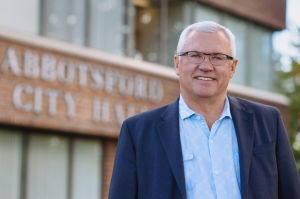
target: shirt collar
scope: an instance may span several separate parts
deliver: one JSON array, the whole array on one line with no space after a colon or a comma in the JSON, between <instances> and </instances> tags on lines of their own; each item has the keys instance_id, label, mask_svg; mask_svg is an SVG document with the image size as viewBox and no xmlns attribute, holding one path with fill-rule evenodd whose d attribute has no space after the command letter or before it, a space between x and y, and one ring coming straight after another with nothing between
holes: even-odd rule
<instances>
[{"instance_id":1,"label":"shirt collar","mask_svg":"<svg viewBox=\"0 0 300 199\"><path fill-rule=\"evenodd\" d=\"M227 117L231 118L232 120L232 118L230 110L230 106L227 94L226 96L224 106L224 108L221 116L219 120L224 118Z\"/></svg>"},{"instance_id":2,"label":"shirt collar","mask_svg":"<svg viewBox=\"0 0 300 199\"><path fill-rule=\"evenodd\" d=\"M197 113L195 113L195 112L190 109L189 108L180 94L179 105L179 113L182 119L185 119ZM230 110L230 106L227 94L226 96L224 106L224 108L221 117L218 119L221 120L226 117L232 118Z\"/></svg>"},{"instance_id":3,"label":"shirt collar","mask_svg":"<svg viewBox=\"0 0 300 199\"><path fill-rule=\"evenodd\" d=\"M189 108L182 97L180 93L179 106L179 113L182 119L188 118L189 117L194 114L196 113L190 109Z\"/></svg>"}]
</instances>

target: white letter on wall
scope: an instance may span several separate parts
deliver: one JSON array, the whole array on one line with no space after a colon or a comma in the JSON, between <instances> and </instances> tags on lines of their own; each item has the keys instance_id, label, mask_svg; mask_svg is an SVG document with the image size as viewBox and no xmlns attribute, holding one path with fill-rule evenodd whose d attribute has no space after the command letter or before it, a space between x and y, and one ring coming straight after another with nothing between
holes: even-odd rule
<instances>
[{"instance_id":1,"label":"white letter on wall","mask_svg":"<svg viewBox=\"0 0 300 199\"><path fill-rule=\"evenodd\" d=\"M41 87L37 87L35 88L34 99L34 112L37 114L41 113L42 109L42 91Z\"/></svg>"},{"instance_id":2,"label":"white letter on wall","mask_svg":"<svg viewBox=\"0 0 300 199\"><path fill-rule=\"evenodd\" d=\"M10 47L7 50L4 60L1 67L1 71L4 72L10 67L11 68L11 72L15 75L20 76L21 74L21 68L20 70L18 62L14 49Z\"/></svg>"},{"instance_id":3,"label":"white letter on wall","mask_svg":"<svg viewBox=\"0 0 300 199\"><path fill-rule=\"evenodd\" d=\"M102 105L101 107L101 102L99 98L97 96L93 101L93 121L95 122L99 122L101 118L102 116L102 121L103 123L107 123L109 120L109 102L107 100L103 100ZM101 114L101 117L100 116Z\"/></svg>"},{"instance_id":4,"label":"white letter on wall","mask_svg":"<svg viewBox=\"0 0 300 199\"><path fill-rule=\"evenodd\" d=\"M67 105L67 110L68 108L67 114L70 119L74 117L75 115L75 111L76 105L79 99L79 95L77 94L73 95L75 96L73 97L70 92L66 92L64 96L65 101Z\"/></svg>"},{"instance_id":5,"label":"white letter on wall","mask_svg":"<svg viewBox=\"0 0 300 199\"><path fill-rule=\"evenodd\" d=\"M100 90L102 90L104 86L104 80L102 74L103 76L104 71L102 67L98 66L99 67L93 68L91 70L91 75L93 82L90 83L90 85L91 89L95 91Z\"/></svg>"},{"instance_id":6,"label":"white letter on wall","mask_svg":"<svg viewBox=\"0 0 300 199\"><path fill-rule=\"evenodd\" d=\"M68 85L72 83L74 79L75 75L75 73L73 65L71 61L67 59L61 59L58 64L57 68L57 72L58 80L62 85Z\"/></svg>"},{"instance_id":7,"label":"white letter on wall","mask_svg":"<svg viewBox=\"0 0 300 199\"><path fill-rule=\"evenodd\" d=\"M131 96L133 93L134 88L134 84L133 79L130 73L122 73L119 77L119 91L121 95L122 96L126 98Z\"/></svg>"},{"instance_id":8,"label":"white letter on wall","mask_svg":"<svg viewBox=\"0 0 300 199\"><path fill-rule=\"evenodd\" d=\"M116 70L108 69L105 72L105 90L107 94L108 92L108 94L112 92L114 86L117 82L118 72Z\"/></svg>"},{"instance_id":9,"label":"white letter on wall","mask_svg":"<svg viewBox=\"0 0 300 199\"><path fill-rule=\"evenodd\" d=\"M78 64L77 62L77 67L79 71L79 85L82 89L83 88L86 86L87 82L87 75L88 65L86 63L80 62Z\"/></svg>"},{"instance_id":10,"label":"white letter on wall","mask_svg":"<svg viewBox=\"0 0 300 199\"><path fill-rule=\"evenodd\" d=\"M117 103L115 105L115 110L116 118L119 124L122 125L122 124L125 119L125 115L123 110L123 106L121 104Z\"/></svg>"},{"instance_id":11,"label":"white letter on wall","mask_svg":"<svg viewBox=\"0 0 300 199\"><path fill-rule=\"evenodd\" d=\"M95 122L99 122L100 120L100 112L101 110L100 105L100 101L98 97L95 97L93 101L93 121Z\"/></svg>"},{"instance_id":12,"label":"white letter on wall","mask_svg":"<svg viewBox=\"0 0 300 199\"><path fill-rule=\"evenodd\" d=\"M110 118L110 114L109 109L110 105L108 100L103 100L102 105L102 122L104 123L108 123Z\"/></svg>"},{"instance_id":13,"label":"white letter on wall","mask_svg":"<svg viewBox=\"0 0 300 199\"><path fill-rule=\"evenodd\" d=\"M161 101L163 97L164 91L162 83L159 80L152 78L149 81L149 101L153 103L156 103Z\"/></svg>"},{"instance_id":14,"label":"white letter on wall","mask_svg":"<svg viewBox=\"0 0 300 199\"><path fill-rule=\"evenodd\" d=\"M57 111L57 98L61 96L62 95L60 91L55 89L46 89L45 92L45 94L49 96L49 107L48 111L51 116L52 116L56 115Z\"/></svg>"},{"instance_id":15,"label":"white letter on wall","mask_svg":"<svg viewBox=\"0 0 300 199\"><path fill-rule=\"evenodd\" d=\"M41 75L42 80L49 82L54 81L55 79L55 66L56 62L55 58L51 55L47 54L43 54L42 56L41 63L42 70Z\"/></svg>"},{"instance_id":16,"label":"white letter on wall","mask_svg":"<svg viewBox=\"0 0 300 199\"><path fill-rule=\"evenodd\" d=\"M135 115L135 106L133 104L129 104L127 108L127 118L131 117Z\"/></svg>"},{"instance_id":17,"label":"white letter on wall","mask_svg":"<svg viewBox=\"0 0 300 199\"><path fill-rule=\"evenodd\" d=\"M27 78L37 78L39 74L39 58L37 53L36 52L32 52L28 50L26 50L24 54L24 76Z\"/></svg>"},{"instance_id":18,"label":"white letter on wall","mask_svg":"<svg viewBox=\"0 0 300 199\"><path fill-rule=\"evenodd\" d=\"M29 112L32 108L32 103L28 102L26 104L22 104L21 96L22 92L25 92L26 95L31 95L33 92L33 90L31 86L27 84L21 83L17 85L16 86L13 92L13 103L16 109L20 111Z\"/></svg>"},{"instance_id":19,"label":"white letter on wall","mask_svg":"<svg viewBox=\"0 0 300 199\"><path fill-rule=\"evenodd\" d=\"M144 76L138 75L135 78L135 98L138 99L146 100L147 98L147 80Z\"/></svg>"}]
</instances>

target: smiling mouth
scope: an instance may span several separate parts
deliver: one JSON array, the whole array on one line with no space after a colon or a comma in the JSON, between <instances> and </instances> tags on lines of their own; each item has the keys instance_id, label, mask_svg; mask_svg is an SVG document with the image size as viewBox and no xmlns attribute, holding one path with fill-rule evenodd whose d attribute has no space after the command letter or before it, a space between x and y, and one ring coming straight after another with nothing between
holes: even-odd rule
<instances>
[{"instance_id":1,"label":"smiling mouth","mask_svg":"<svg viewBox=\"0 0 300 199\"><path fill-rule=\"evenodd\" d=\"M196 77L196 79L208 81L210 81L214 80L214 79L206 77Z\"/></svg>"}]
</instances>

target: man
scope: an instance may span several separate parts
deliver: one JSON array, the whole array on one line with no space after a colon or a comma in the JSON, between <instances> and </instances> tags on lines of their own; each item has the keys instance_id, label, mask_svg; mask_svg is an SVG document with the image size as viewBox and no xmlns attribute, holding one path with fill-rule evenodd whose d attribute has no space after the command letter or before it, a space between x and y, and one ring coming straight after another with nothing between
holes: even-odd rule
<instances>
[{"instance_id":1,"label":"man","mask_svg":"<svg viewBox=\"0 0 300 199\"><path fill-rule=\"evenodd\" d=\"M233 35L228 29L213 22L200 22L187 27L182 33L180 37L177 50L178 54L174 56L175 71L179 78L181 95L174 103L143 113L128 119L124 123L121 130L115 160L109 195L109 199L180 199L194 199L198 198L215 199L300 199L300 182L289 140L282 122L279 111L275 108L241 99L231 97L227 95L227 87L230 79L234 75L238 61L235 57L235 40Z\"/></svg>"}]
</instances>

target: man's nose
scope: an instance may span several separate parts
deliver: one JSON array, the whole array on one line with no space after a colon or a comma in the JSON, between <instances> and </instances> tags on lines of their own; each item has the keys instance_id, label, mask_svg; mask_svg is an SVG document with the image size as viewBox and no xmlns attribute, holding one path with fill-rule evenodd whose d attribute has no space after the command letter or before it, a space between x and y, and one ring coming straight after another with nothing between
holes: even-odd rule
<instances>
[{"instance_id":1,"label":"man's nose","mask_svg":"<svg viewBox=\"0 0 300 199\"><path fill-rule=\"evenodd\" d=\"M205 55L203 62L199 64L198 68L201 70L205 71L209 71L213 70L213 66L210 61L209 58L209 56Z\"/></svg>"}]
</instances>

